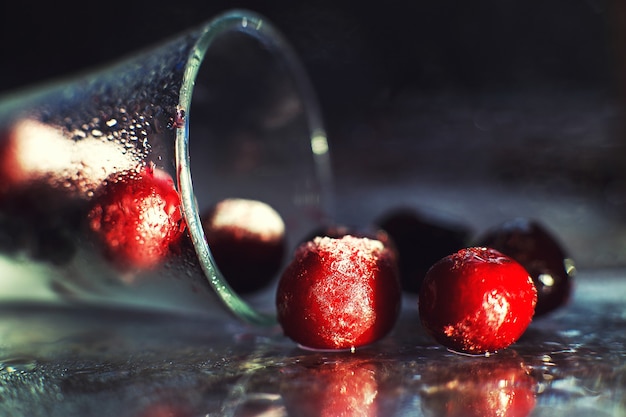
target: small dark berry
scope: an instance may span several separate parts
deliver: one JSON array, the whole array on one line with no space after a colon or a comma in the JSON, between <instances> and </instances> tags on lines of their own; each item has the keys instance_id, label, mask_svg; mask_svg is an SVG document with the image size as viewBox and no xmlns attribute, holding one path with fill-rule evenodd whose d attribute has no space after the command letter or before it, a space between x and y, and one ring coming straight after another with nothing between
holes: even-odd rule
<instances>
[{"instance_id":1,"label":"small dark berry","mask_svg":"<svg viewBox=\"0 0 626 417\"><path fill-rule=\"evenodd\" d=\"M476 245L491 247L511 257L524 266L534 281L538 294L535 316L539 317L551 312L564 305L569 301L571 295L575 270L573 261L569 258L561 245L551 233L541 224L537 221L524 218L517 218L493 227L477 240Z\"/></svg>"}]
</instances>

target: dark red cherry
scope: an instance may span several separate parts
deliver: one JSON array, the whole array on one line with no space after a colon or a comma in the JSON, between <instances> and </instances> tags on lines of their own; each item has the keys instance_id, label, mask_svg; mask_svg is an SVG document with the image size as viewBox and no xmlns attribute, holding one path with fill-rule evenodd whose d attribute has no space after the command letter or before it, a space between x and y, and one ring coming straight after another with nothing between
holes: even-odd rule
<instances>
[{"instance_id":1,"label":"dark red cherry","mask_svg":"<svg viewBox=\"0 0 626 417\"><path fill-rule=\"evenodd\" d=\"M251 293L263 288L276 278L283 262L286 246L285 224L280 214L271 206L258 200L238 198L228 198L220 201L208 209L202 216L202 224L209 246L218 268L223 274L226 280L236 292L242 294Z\"/></svg>"},{"instance_id":2,"label":"dark red cherry","mask_svg":"<svg viewBox=\"0 0 626 417\"><path fill-rule=\"evenodd\" d=\"M422 283L424 276L431 265L443 257L460 249L467 246L471 234L469 227L457 222L424 214L412 208L399 208L385 214L375 222L380 228L387 232L397 251L400 277L403 290L412 293L418 293Z\"/></svg>"},{"instance_id":3,"label":"dark red cherry","mask_svg":"<svg viewBox=\"0 0 626 417\"><path fill-rule=\"evenodd\" d=\"M552 233L536 220L524 218L516 218L500 224L490 229L477 239L475 245L492 247L511 257L524 266L531 276L537 289L538 297L535 315L537 317L553 311L567 303L571 295L575 270L573 261L569 257L564 249Z\"/></svg>"}]
</instances>

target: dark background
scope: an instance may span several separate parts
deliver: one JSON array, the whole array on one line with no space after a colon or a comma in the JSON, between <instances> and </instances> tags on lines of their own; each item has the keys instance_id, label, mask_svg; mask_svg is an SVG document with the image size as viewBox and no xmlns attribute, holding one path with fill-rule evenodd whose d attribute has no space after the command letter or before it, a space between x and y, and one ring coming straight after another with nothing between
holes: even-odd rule
<instances>
[{"instance_id":1,"label":"dark background","mask_svg":"<svg viewBox=\"0 0 626 417\"><path fill-rule=\"evenodd\" d=\"M465 1L459 0L351 3L346 1L206 1L176 0L168 1L71 3L64 1L38 4L31 1L3 1L0 10L0 93L71 74L117 59L139 49L149 46L209 19L221 11L237 7L250 9L265 15L284 33L294 46L308 69L318 93L326 117L331 124L367 113L368 107L379 106L399 92L440 89L466 90L471 92L512 88L614 88L619 74L615 50L619 37L615 29L619 15L606 0L487 0Z\"/></svg>"}]
</instances>

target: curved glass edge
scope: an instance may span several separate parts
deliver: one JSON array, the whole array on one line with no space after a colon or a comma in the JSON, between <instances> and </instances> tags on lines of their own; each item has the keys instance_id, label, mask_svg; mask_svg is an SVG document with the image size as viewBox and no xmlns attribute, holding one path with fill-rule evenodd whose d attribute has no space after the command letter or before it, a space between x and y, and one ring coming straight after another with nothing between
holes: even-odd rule
<instances>
[{"instance_id":1,"label":"curved glass edge","mask_svg":"<svg viewBox=\"0 0 626 417\"><path fill-rule=\"evenodd\" d=\"M181 196L183 211L194 247L204 273L212 287L224 304L239 318L251 324L267 326L277 325L276 315L256 311L232 289L216 266L204 234L195 197L191 175L189 148L189 128L191 103L195 81L206 52L215 38L228 31L237 31L245 33L256 38L288 66L304 104L308 124L311 149L321 189L321 199L326 213L334 213L331 167L328 142L317 101L306 72L290 46L276 30L262 17L253 12L245 10L232 10L219 15L205 26L190 54L183 77L179 102L180 108L185 111L186 116L183 128L177 130L176 139L176 154L177 176Z\"/></svg>"}]
</instances>

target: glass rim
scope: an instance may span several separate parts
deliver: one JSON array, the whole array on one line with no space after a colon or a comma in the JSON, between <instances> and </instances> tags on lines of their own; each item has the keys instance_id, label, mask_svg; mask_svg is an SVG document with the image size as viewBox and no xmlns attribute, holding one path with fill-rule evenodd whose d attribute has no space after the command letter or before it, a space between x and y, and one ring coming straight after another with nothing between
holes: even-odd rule
<instances>
[{"instance_id":1,"label":"glass rim","mask_svg":"<svg viewBox=\"0 0 626 417\"><path fill-rule=\"evenodd\" d=\"M185 113L183 126L176 133L175 147L176 173L184 218L201 267L210 285L229 310L246 322L257 325L271 326L277 324L276 315L256 310L233 290L217 267L205 236L200 217L191 175L189 144L189 124L193 116L190 111L195 82L207 51L218 36L231 32L240 32L254 38L272 53L275 59L281 60L293 78L300 97L303 103L308 125L309 138L317 174L322 185L323 199L327 205L327 210L332 211L332 197L330 191L331 176L327 138L316 97L303 65L289 44L267 19L249 10L235 9L223 13L214 18L201 27L201 34L190 51L184 70L179 100L179 109Z\"/></svg>"}]
</instances>

